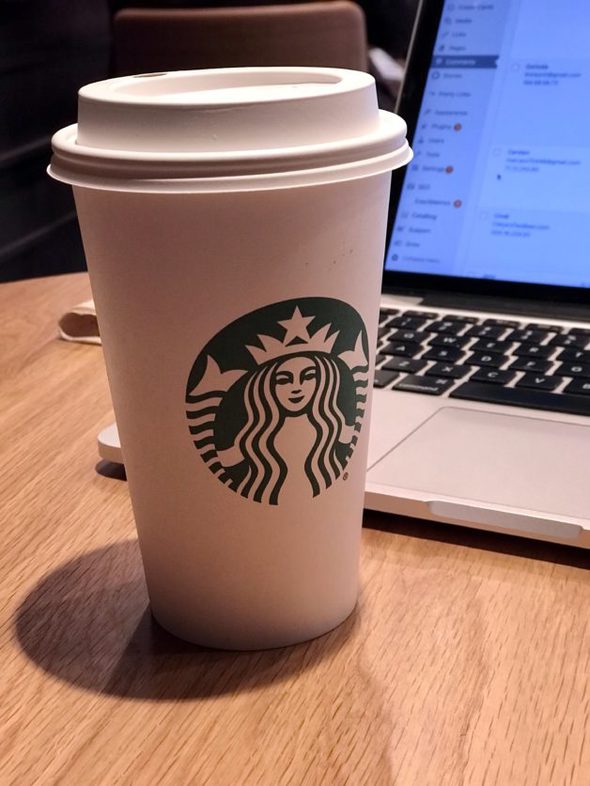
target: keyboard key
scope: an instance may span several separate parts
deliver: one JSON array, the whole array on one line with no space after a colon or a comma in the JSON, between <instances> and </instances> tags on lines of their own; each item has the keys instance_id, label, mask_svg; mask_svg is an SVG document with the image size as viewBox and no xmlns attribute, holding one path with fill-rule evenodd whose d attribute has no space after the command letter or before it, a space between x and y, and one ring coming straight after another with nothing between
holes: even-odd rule
<instances>
[{"instance_id":1,"label":"keyboard key","mask_svg":"<svg viewBox=\"0 0 590 786\"><path fill-rule=\"evenodd\" d=\"M374 383L374 387L378 388L382 388L386 386L392 382L399 377L399 373L392 371L381 369L375 370Z\"/></svg>"},{"instance_id":2,"label":"keyboard key","mask_svg":"<svg viewBox=\"0 0 590 786\"><path fill-rule=\"evenodd\" d=\"M590 380L580 379L574 379L564 388L564 393L571 393L573 394L590 396Z\"/></svg>"},{"instance_id":3,"label":"keyboard key","mask_svg":"<svg viewBox=\"0 0 590 786\"><path fill-rule=\"evenodd\" d=\"M413 310L408 310L404 312L405 316L419 317L430 320L431 319L439 319L439 313L421 311Z\"/></svg>"},{"instance_id":4,"label":"keyboard key","mask_svg":"<svg viewBox=\"0 0 590 786\"><path fill-rule=\"evenodd\" d=\"M419 344L411 342L395 342L395 341L388 344L381 350L383 354L409 357L413 357L421 352L423 348Z\"/></svg>"},{"instance_id":5,"label":"keyboard key","mask_svg":"<svg viewBox=\"0 0 590 786\"><path fill-rule=\"evenodd\" d=\"M450 320L439 320L432 323L428 326L428 330L432 332L456 335L462 332L466 328L466 323L462 321Z\"/></svg>"},{"instance_id":6,"label":"keyboard key","mask_svg":"<svg viewBox=\"0 0 590 786\"><path fill-rule=\"evenodd\" d=\"M409 375L395 385L395 390L401 390L409 392L417 392L432 395L440 395L453 385L453 380L440 377Z\"/></svg>"},{"instance_id":7,"label":"keyboard key","mask_svg":"<svg viewBox=\"0 0 590 786\"><path fill-rule=\"evenodd\" d=\"M564 328L560 325L547 324L539 323L530 323L526 325L526 329L537 330L554 333L561 333Z\"/></svg>"},{"instance_id":8,"label":"keyboard key","mask_svg":"<svg viewBox=\"0 0 590 786\"><path fill-rule=\"evenodd\" d=\"M428 376L436 376L457 379L466 376L471 370L471 366L447 364L439 362L435 364L423 373Z\"/></svg>"},{"instance_id":9,"label":"keyboard key","mask_svg":"<svg viewBox=\"0 0 590 786\"><path fill-rule=\"evenodd\" d=\"M510 388L497 385L467 381L459 386L449 394L451 398L470 400L488 403L530 408L581 415L590 415L590 396L557 394L543 390L528 388Z\"/></svg>"},{"instance_id":10,"label":"keyboard key","mask_svg":"<svg viewBox=\"0 0 590 786\"><path fill-rule=\"evenodd\" d=\"M460 359L464 354L461 349L450 347L432 347L422 356L426 360L455 361Z\"/></svg>"},{"instance_id":11,"label":"keyboard key","mask_svg":"<svg viewBox=\"0 0 590 786\"><path fill-rule=\"evenodd\" d=\"M465 335L475 337L483 337L493 339L499 338L501 336L506 332L506 328L501 326L489 325L475 325L469 329Z\"/></svg>"},{"instance_id":12,"label":"keyboard key","mask_svg":"<svg viewBox=\"0 0 590 786\"><path fill-rule=\"evenodd\" d=\"M394 308L385 307L380 309L379 316L379 322L380 324L391 317L399 314L399 310Z\"/></svg>"},{"instance_id":13,"label":"keyboard key","mask_svg":"<svg viewBox=\"0 0 590 786\"><path fill-rule=\"evenodd\" d=\"M558 355L558 360L563 361L576 361L582 363L590 363L590 352L582 350L570 348L564 348Z\"/></svg>"},{"instance_id":14,"label":"keyboard key","mask_svg":"<svg viewBox=\"0 0 590 786\"><path fill-rule=\"evenodd\" d=\"M435 334L433 338L429 341L430 346L450 346L458 348L462 348L472 340L468 337L457 336L450 334L440 333L442 334Z\"/></svg>"},{"instance_id":15,"label":"keyboard key","mask_svg":"<svg viewBox=\"0 0 590 786\"><path fill-rule=\"evenodd\" d=\"M590 378L590 363L584 363L566 362L559 365L555 372L564 376L575 377Z\"/></svg>"},{"instance_id":16,"label":"keyboard key","mask_svg":"<svg viewBox=\"0 0 590 786\"><path fill-rule=\"evenodd\" d=\"M387 356L386 356L379 353L376 356L375 362L377 367L382 361L387 360Z\"/></svg>"},{"instance_id":17,"label":"keyboard key","mask_svg":"<svg viewBox=\"0 0 590 786\"><path fill-rule=\"evenodd\" d=\"M477 324L479 321L477 317L470 316L458 314L446 314L442 316L442 320L447 321L451 321L462 322L466 324Z\"/></svg>"},{"instance_id":18,"label":"keyboard key","mask_svg":"<svg viewBox=\"0 0 590 786\"><path fill-rule=\"evenodd\" d=\"M547 358L555 353L555 347L550 345L526 344L522 344L513 351L513 354L517 356L534 357Z\"/></svg>"},{"instance_id":19,"label":"keyboard key","mask_svg":"<svg viewBox=\"0 0 590 786\"><path fill-rule=\"evenodd\" d=\"M585 328L573 327L575 328L571 328L568 332L568 335L573 335L590 336L590 328Z\"/></svg>"},{"instance_id":20,"label":"keyboard key","mask_svg":"<svg viewBox=\"0 0 590 786\"><path fill-rule=\"evenodd\" d=\"M551 367L552 363L549 361L541 359L522 357L523 358L518 358L510 364L509 368L513 370L518 370L543 374Z\"/></svg>"},{"instance_id":21,"label":"keyboard key","mask_svg":"<svg viewBox=\"0 0 590 786\"><path fill-rule=\"evenodd\" d=\"M390 337L391 340L405 342L421 343L427 340L431 334L424 331L404 329L398 329L393 331Z\"/></svg>"},{"instance_id":22,"label":"keyboard key","mask_svg":"<svg viewBox=\"0 0 590 786\"><path fill-rule=\"evenodd\" d=\"M525 329L517 329L510 332L505 338L506 341L529 343L541 343L551 334L547 331L546 331L529 328Z\"/></svg>"},{"instance_id":23,"label":"keyboard key","mask_svg":"<svg viewBox=\"0 0 590 786\"><path fill-rule=\"evenodd\" d=\"M516 321L502 319L488 318L483 321L483 325L494 325L509 328L519 328L521 324L520 322Z\"/></svg>"},{"instance_id":24,"label":"keyboard key","mask_svg":"<svg viewBox=\"0 0 590 786\"><path fill-rule=\"evenodd\" d=\"M397 371L411 373L416 373L422 370L427 365L426 361L422 360L411 359L406 357L398 357L394 356L386 362L382 368L385 370Z\"/></svg>"},{"instance_id":25,"label":"keyboard key","mask_svg":"<svg viewBox=\"0 0 590 786\"><path fill-rule=\"evenodd\" d=\"M515 373L507 370L501 370L494 368L488 368L484 367L477 370L470 379L470 381L504 385L509 383L515 377Z\"/></svg>"},{"instance_id":26,"label":"keyboard key","mask_svg":"<svg viewBox=\"0 0 590 786\"><path fill-rule=\"evenodd\" d=\"M469 348L473 351L479 351L489 353L504 353L508 352L512 345L512 342L484 338L477 341Z\"/></svg>"},{"instance_id":27,"label":"keyboard key","mask_svg":"<svg viewBox=\"0 0 590 786\"><path fill-rule=\"evenodd\" d=\"M496 353L476 352L467 357L467 362L472 365L494 367L496 368L501 366L508 361L509 357Z\"/></svg>"},{"instance_id":28,"label":"keyboard key","mask_svg":"<svg viewBox=\"0 0 590 786\"><path fill-rule=\"evenodd\" d=\"M563 381L563 377L552 376L548 376L540 374L527 373L520 379L516 383L516 387L523 387L547 390L555 390Z\"/></svg>"},{"instance_id":29,"label":"keyboard key","mask_svg":"<svg viewBox=\"0 0 590 786\"><path fill-rule=\"evenodd\" d=\"M387 336L391 333L391 329L388 327L379 326L378 331L378 338L381 339L385 338Z\"/></svg>"},{"instance_id":30,"label":"keyboard key","mask_svg":"<svg viewBox=\"0 0 590 786\"><path fill-rule=\"evenodd\" d=\"M589 342L590 338L584 335L567 334L565 335L557 335L548 343L553 346L568 347L580 349L585 349Z\"/></svg>"},{"instance_id":31,"label":"keyboard key","mask_svg":"<svg viewBox=\"0 0 590 786\"><path fill-rule=\"evenodd\" d=\"M428 320L421 317L413 317L402 314L400 316L394 317L387 323L387 326L391 327L406 328L404 329L417 330L424 326Z\"/></svg>"}]
</instances>

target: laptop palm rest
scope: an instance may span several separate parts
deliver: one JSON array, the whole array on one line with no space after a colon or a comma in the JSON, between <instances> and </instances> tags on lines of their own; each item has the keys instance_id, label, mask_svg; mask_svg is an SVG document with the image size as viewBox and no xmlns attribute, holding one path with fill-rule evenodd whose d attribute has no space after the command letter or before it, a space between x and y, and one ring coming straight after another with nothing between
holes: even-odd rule
<instances>
[{"instance_id":1,"label":"laptop palm rest","mask_svg":"<svg viewBox=\"0 0 590 786\"><path fill-rule=\"evenodd\" d=\"M567 519L588 519L590 510L590 485L586 479L590 462L590 427L527 416L498 414L454 407L440 409L372 467L367 478L370 484L420 492L420 496L435 517L475 525L514 530L553 537L575 537L581 528Z\"/></svg>"}]
</instances>

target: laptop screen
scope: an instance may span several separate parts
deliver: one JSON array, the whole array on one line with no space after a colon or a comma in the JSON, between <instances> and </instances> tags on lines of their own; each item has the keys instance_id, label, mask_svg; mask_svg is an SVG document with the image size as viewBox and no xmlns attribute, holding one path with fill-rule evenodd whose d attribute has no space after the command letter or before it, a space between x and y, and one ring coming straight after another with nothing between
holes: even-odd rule
<instances>
[{"instance_id":1,"label":"laptop screen","mask_svg":"<svg viewBox=\"0 0 590 786\"><path fill-rule=\"evenodd\" d=\"M415 158L406 171L386 255L386 271L590 288L590 0L445 0L412 142Z\"/></svg>"}]
</instances>

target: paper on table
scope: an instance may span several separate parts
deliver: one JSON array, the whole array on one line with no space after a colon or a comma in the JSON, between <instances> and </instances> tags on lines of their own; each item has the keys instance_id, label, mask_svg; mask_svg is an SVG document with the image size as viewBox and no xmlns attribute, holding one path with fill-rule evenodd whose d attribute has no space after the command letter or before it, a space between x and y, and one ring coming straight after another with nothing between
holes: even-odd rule
<instances>
[{"instance_id":1,"label":"paper on table","mask_svg":"<svg viewBox=\"0 0 590 786\"><path fill-rule=\"evenodd\" d=\"M96 344L101 344L95 307L92 299L79 304L63 315L58 322L58 330L61 338L68 341Z\"/></svg>"}]
</instances>

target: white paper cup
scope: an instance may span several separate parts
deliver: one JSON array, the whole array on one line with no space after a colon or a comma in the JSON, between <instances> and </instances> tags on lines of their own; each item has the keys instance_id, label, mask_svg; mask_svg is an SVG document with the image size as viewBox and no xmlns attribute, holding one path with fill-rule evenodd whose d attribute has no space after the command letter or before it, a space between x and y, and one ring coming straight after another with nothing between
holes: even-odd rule
<instances>
[{"instance_id":1,"label":"white paper cup","mask_svg":"<svg viewBox=\"0 0 590 786\"><path fill-rule=\"evenodd\" d=\"M277 647L312 638L334 628L352 612L358 595L358 564L376 328L391 169L410 159L403 120L377 110L373 79L365 74L334 69L284 68L184 72L109 80L80 90L79 125L57 132L51 176L73 184L153 613L163 626L180 637L207 646L235 649Z\"/></svg>"}]
</instances>

